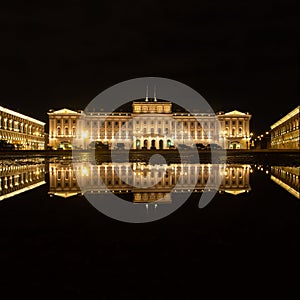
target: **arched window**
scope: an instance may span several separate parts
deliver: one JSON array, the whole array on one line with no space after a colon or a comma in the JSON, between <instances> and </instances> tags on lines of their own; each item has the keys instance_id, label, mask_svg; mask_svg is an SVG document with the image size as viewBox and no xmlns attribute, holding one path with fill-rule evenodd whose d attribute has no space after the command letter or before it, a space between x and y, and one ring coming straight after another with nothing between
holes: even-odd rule
<instances>
[{"instance_id":1,"label":"arched window","mask_svg":"<svg viewBox=\"0 0 300 300\"><path fill-rule=\"evenodd\" d=\"M235 136L235 128L232 128L232 136Z\"/></svg>"},{"instance_id":2,"label":"arched window","mask_svg":"<svg viewBox=\"0 0 300 300\"><path fill-rule=\"evenodd\" d=\"M57 129L57 135L61 135L61 128L59 126Z\"/></svg>"},{"instance_id":3,"label":"arched window","mask_svg":"<svg viewBox=\"0 0 300 300\"><path fill-rule=\"evenodd\" d=\"M76 134L76 128L74 127L73 126L72 131L73 136L77 135Z\"/></svg>"},{"instance_id":4,"label":"arched window","mask_svg":"<svg viewBox=\"0 0 300 300\"><path fill-rule=\"evenodd\" d=\"M68 127L65 127L65 135L69 135L69 132Z\"/></svg>"}]
</instances>

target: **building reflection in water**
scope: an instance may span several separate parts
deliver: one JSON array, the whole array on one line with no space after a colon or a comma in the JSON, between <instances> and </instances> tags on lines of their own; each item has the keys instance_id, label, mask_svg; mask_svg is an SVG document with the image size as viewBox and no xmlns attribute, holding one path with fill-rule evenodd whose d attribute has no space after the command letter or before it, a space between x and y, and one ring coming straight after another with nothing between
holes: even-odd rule
<instances>
[{"instance_id":1,"label":"building reflection in water","mask_svg":"<svg viewBox=\"0 0 300 300\"><path fill-rule=\"evenodd\" d=\"M271 179L283 188L293 195L299 199L300 199L299 185L299 181L300 167L277 166L276 166L272 166L271 169Z\"/></svg>"},{"instance_id":2,"label":"building reflection in water","mask_svg":"<svg viewBox=\"0 0 300 300\"><path fill-rule=\"evenodd\" d=\"M64 163L53 163L49 164L50 184L49 194L64 197L70 197L78 194L93 193L105 194L108 190L121 196L131 195L130 200L136 203L146 203L150 202L163 203L171 202L171 191L178 193L190 192L192 186L195 192L203 192L206 186L207 190L215 189L215 183L221 176L221 184L218 189L220 193L229 193L235 195L251 191L249 176L251 168L250 165L243 165L237 164L224 166L220 165L202 164L198 165L194 164L171 164L166 167L163 165L148 165L144 163L129 163L92 165L84 163L80 163L73 167L71 163L62 162ZM184 176L179 189L175 187L183 171ZM80 185L84 190L79 189L78 180Z\"/></svg>"},{"instance_id":3,"label":"building reflection in water","mask_svg":"<svg viewBox=\"0 0 300 300\"><path fill-rule=\"evenodd\" d=\"M40 162L31 162L33 163L26 162L10 163L6 161L2 161L2 163L0 166L0 201L35 188L42 185L46 183L45 180L45 164Z\"/></svg>"}]
</instances>

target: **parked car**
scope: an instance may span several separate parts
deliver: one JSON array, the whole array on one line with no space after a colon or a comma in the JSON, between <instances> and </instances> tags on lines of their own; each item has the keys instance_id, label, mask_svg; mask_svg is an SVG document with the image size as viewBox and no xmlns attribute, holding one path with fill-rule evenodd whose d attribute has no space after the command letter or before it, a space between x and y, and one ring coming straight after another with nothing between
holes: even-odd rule
<instances>
[{"instance_id":1,"label":"parked car","mask_svg":"<svg viewBox=\"0 0 300 300\"><path fill-rule=\"evenodd\" d=\"M96 141L95 144L95 149L98 150L108 150L109 148L108 144L106 144L100 141Z\"/></svg>"},{"instance_id":2,"label":"parked car","mask_svg":"<svg viewBox=\"0 0 300 300\"><path fill-rule=\"evenodd\" d=\"M123 143L117 143L116 145L116 149L119 150L124 150L125 148L125 144Z\"/></svg>"},{"instance_id":3,"label":"parked car","mask_svg":"<svg viewBox=\"0 0 300 300\"><path fill-rule=\"evenodd\" d=\"M197 149L201 150L205 150L206 148L207 147L203 144L201 143L197 143L195 144Z\"/></svg>"},{"instance_id":4,"label":"parked car","mask_svg":"<svg viewBox=\"0 0 300 300\"><path fill-rule=\"evenodd\" d=\"M223 149L220 145L213 143L209 144L206 146L207 151L208 150L212 150L210 149L216 150Z\"/></svg>"},{"instance_id":5,"label":"parked car","mask_svg":"<svg viewBox=\"0 0 300 300\"><path fill-rule=\"evenodd\" d=\"M178 149L183 150L189 150L192 148L190 146L183 144L178 144Z\"/></svg>"},{"instance_id":6,"label":"parked car","mask_svg":"<svg viewBox=\"0 0 300 300\"><path fill-rule=\"evenodd\" d=\"M0 150L14 150L15 148L14 144L8 143L8 142L4 140L0 140Z\"/></svg>"}]
</instances>

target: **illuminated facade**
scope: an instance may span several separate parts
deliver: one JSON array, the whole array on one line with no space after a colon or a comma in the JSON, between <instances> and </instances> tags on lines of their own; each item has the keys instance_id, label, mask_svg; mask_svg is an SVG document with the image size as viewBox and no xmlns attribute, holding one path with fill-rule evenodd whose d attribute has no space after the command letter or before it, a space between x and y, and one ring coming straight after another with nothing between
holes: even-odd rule
<instances>
[{"instance_id":1,"label":"illuminated facade","mask_svg":"<svg viewBox=\"0 0 300 300\"><path fill-rule=\"evenodd\" d=\"M224 192L236 195L247 192L251 190L249 179L251 170L250 165L231 165L229 166L217 165L213 167L211 164L187 164L183 166L180 164L171 164L165 169L163 165L148 165L141 163L130 163L91 165L84 163L79 163L72 167L71 160L69 164L51 163L49 167L50 181L50 187L49 194L67 198L78 194L93 193L100 193L105 194L109 190L117 194L132 194L132 202L172 201L170 191L172 190L177 193L190 192L191 185L195 192L202 192L206 188L212 190L217 188L220 193ZM186 175L177 190L174 188L176 185L182 172ZM221 185L216 188L216 181L221 180ZM84 187L84 191L79 188L78 181ZM121 173L121 178L117 175Z\"/></svg>"},{"instance_id":2,"label":"illuminated facade","mask_svg":"<svg viewBox=\"0 0 300 300\"><path fill-rule=\"evenodd\" d=\"M300 137L299 139L300 131L299 127L300 113L300 106L299 106L293 110L274 124L271 127L271 148L276 149L300 149Z\"/></svg>"},{"instance_id":3,"label":"illuminated facade","mask_svg":"<svg viewBox=\"0 0 300 300\"><path fill-rule=\"evenodd\" d=\"M0 201L11 197L16 195L38 187L46 183L45 180L45 163L40 163L38 164L11 165L1 165L0 170Z\"/></svg>"},{"instance_id":4,"label":"illuminated facade","mask_svg":"<svg viewBox=\"0 0 300 300\"><path fill-rule=\"evenodd\" d=\"M68 109L64 109L56 111L49 111L49 145L55 148L63 148L88 149L91 144L96 141L101 141L108 144L111 148L115 148L118 142L124 144L125 148L140 149L168 149L179 144L191 145L197 143L201 143L205 145L212 143L218 144L224 148L245 149L249 148L250 134L250 124L251 114L235 111L224 113L221 112L216 115L207 113L198 113L176 112L172 111L172 102L149 100L147 101L133 101L131 112L114 112L110 114L102 112L86 112L80 111L76 112Z\"/></svg>"},{"instance_id":5,"label":"illuminated facade","mask_svg":"<svg viewBox=\"0 0 300 300\"><path fill-rule=\"evenodd\" d=\"M0 106L0 140L6 140L7 142L15 144L19 149L30 150L43 150L45 146L44 127L45 123L11 110Z\"/></svg>"}]
</instances>

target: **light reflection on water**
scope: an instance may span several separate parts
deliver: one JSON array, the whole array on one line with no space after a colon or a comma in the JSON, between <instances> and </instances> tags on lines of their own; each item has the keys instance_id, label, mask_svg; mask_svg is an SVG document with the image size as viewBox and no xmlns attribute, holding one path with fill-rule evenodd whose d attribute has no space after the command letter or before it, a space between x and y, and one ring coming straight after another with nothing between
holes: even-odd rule
<instances>
[{"instance_id":1,"label":"light reflection on water","mask_svg":"<svg viewBox=\"0 0 300 300\"><path fill-rule=\"evenodd\" d=\"M158 201L163 198L172 191L178 193L190 192L191 185L194 187L194 192L203 192L206 186L210 190L217 189L220 193L225 192L235 195L250 191L249 175L251 169L251 165L228 165L224 169L222 165L212 167L212 164L202 164L198 165L194 164L171 164L166 167L162 165L149 165L141 163L113 164L109 163L98 165L88 165L85 163L76 164L74 169L71 164L59 163L52 163L49 165L50 177L50 195L55 195L64 197L68 197L82 193L106 193L107 189L116 194L132 194L132 201L137 202L149 202ZM177 183L179 176L183 171L184 176L179 189L173 190ZM220 187L214 186L218 178L222 178ZM85 190L81 191L78 185L79 180L80 186L84 186ZM171 201L171 195L163 200Z\"/></svg>"},{"instance_id":2,"label":"light reflection on water","mask_svg":"<svg viewBox=\"0 0 300 300\"><path fill-rule=\"evenodd\" d=\"M71 160L65 159L47 163L42 159L29 160L2 160L0 166L0 201L43 185L49 180L49 195L67 198L78 194L95 193L104 195L108 190L127 200L137 203L146 203L150 202L161 203L170 203L172 200L170 191L175 187L180 173L184 172L184 182L180 185L180 189L172 192L181 193L189 192L190 186L194 186L194 193L202 193L206 185L211 190L218 188L219 193L226 193L234 196L250 192L252 188L250 184L252 173L256 171L264 172L274 182L294 196L299 199L299 179L300 167L251 165L247 164L229 164L224 167L220 165L213 168L211 164L170 164L166 166L137 163L114 164L106 163L91 166L83 162L78 164L74 167ZM78 181L84 182L84 191L79 188ZM221 185L217 188L214 183L221 177ZM49 172L49 179L44 175Z\"/></svg>"},{"instance_id":3,"label":"light reflection on water","mask_svg":"<svg viewBox=\"0 0 300 300\"><path fill-rule=\"evenodd\" d=\"M36 159L32 161L20 160L15 161L5 160L1 161L0 168L0 201L9 198L27 191L38 187L46 183L45 178L45 164L41 159Z\"/></svg>"},{"instance_id":4,"label":"light reflection on water","mask_svg":"<svg viewBox=\"0 0 300 300\"><path fill-rule=\"evenodd\" d=\"M278 166L272 166L271 169L271 179L283 188L293 195L299 199L300 199L299 184L300 167Z\"/></svg>"}]
</instances>

